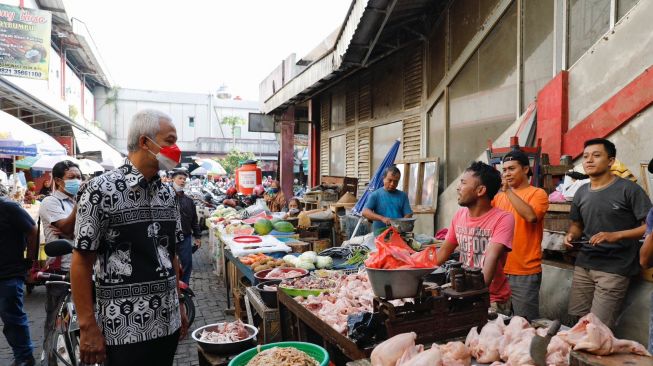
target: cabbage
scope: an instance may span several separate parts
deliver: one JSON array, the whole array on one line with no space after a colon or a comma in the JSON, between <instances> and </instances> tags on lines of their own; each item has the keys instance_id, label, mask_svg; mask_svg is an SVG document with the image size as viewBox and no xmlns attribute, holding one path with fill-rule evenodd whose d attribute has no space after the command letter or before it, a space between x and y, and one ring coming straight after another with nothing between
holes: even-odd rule
<instances>
[{"instance_id":1,"label":"cabbage","mask_svg":"<svg viewBox=\"0 0 653 366\"><path fill-rule=\"evenodd\" d=\"M317 253L313 251L309 251L302 253L299 257L299 259L305 261L313 263L315 263L317 257Z\"/></svg>"},{"instance_id":2,"label":"cabbage","mask_svg":"<svg viewBox=\"0 0 653 366\"><path fill-rule=\"evenodd\" d=\"M294 266L298 262L298 258L295 256L289 254L289 255L284 256L282 259L287 263Z\"/></svg>"},{"instance_id":3,"label":"cabbage","mask_svg":"<svg viewBox=\"0 0 653 366\"><path fill-rule=\"evenodd\" d=\"M314 264L311 262L303 260L302 261L301 259L296 262L295 267L304 269L309 270L314 270L315 268Z\"/></svg>"},{"instance_id":4,"label":"cabbage","mask_svg":"<svg viewBox=\"0 0 653 366\"><path fill-rule=\"evenodd\" d=\"M327 269L332 267L333 265L333 260L331 257L325 256L317 256L316 259L316 267L319 269Z\"/></svg>"}]
</instances>

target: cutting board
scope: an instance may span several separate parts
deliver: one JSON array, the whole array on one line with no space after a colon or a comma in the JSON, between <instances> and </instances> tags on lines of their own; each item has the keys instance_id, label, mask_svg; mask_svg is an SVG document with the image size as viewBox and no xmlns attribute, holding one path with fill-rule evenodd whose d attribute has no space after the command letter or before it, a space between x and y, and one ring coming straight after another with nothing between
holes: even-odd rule
<instances>
[{"instance_id":1,"label":"cutting board","mask_svg":"<svg viewBox=\"0 0 653 366\"><path fill-rule=\"evenodd\" d=\"M623 365L632 366L653 366L653 357L649 357L627 354L619 354L607 356L599 356L593 355L583 352L573 351L570 356L570 366L625 366Z\"/></svg>"}]
</instances>

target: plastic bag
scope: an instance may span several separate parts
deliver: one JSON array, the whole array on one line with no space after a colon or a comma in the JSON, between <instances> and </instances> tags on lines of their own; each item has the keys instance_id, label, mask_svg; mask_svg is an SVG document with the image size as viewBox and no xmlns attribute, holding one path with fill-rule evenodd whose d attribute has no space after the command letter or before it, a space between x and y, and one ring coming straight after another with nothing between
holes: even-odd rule
<instances>
[{"instance_id":1,"label":"plastic bag","mask_svg":"<svg viewBox=\"0 0 653 366\"><path fill-rule=\"evenodd\" d=\"M436 247L430 247L420 252L416 252L407 245L397 230L393 227L389 227L375 239L376 251L371 253L365 263L366 267L377 269L398 269L421 268L432 268L437 266Z\"/></svg>"}]
</instances>

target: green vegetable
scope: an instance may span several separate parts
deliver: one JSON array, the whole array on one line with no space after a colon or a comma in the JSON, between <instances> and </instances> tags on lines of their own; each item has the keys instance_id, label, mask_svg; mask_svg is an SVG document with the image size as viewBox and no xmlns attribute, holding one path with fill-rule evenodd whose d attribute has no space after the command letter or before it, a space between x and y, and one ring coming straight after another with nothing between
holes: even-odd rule
<instances>
[{"instance_id":1,"label":"green vegetable","mask_svg":"<svg viewBox=\"0 0 653 366\"><path fill-rule=\"evenodd\" d=\"M317 253L313 251L308 251L303 253L299 256L299 260L315 263L317 257Z\"/></svg>"},{"instance_id":2,"label":"green vegetable","mask_svg":"<svg viewBox=\"0 0 653 366\"><path fill-rule=\"evenodd\" d=\"M286 232L291 233L289 232L294 232L294 228L293 225L288 222L284 221L279 221L279 222L273 224L275 230L281 232Z\"/></svg>"},{"instance_id":3,"label":"green vegetable","mask_svg":"<svg viewBox=\"0 0 653 366\"><path fill-rule=\"evenodd\" d=\"M329 268L333 267L333 260L331 257L325 256L317 256L316 259L316 266L318 269L322 269Z\"/></svg>"},{"instance_id":4,"label":"green vegetable","mask_svg":"<svg viewBox=\"0 0 653 366\"><path fill-rule=\"evenodd\" d=\"M268 220L264 219L258 219L254 225L254 227L256 231L259 235L266 235L270 233L272 231L273 227L272 223Z\"/></svg>"},{"instance_id":5,"label":"green vegetable","mask_svg":"<svg viewBox=\"0 0 653 366\"><path fill-rule=\"evenodd\" d=\"M344 264L349 265L358 265L363 263L367 257L367 252L363 250L359 250L355 252L354 252L353 256L344 263Z\"/></svg>"},{"instance_id":6,"label":"green vegetable","mask_svg":"<svg viewBox=\"0 0 653 366\"><path fill-rule=\"evenodd\" d=\"M300 268L308 270L314 270L315 268L313 262L311 262L303 260L298 260L296 264L294 265L298 268Z\"/></svg>"},{"instance_id":7,"label":"green vegetable","mask_svg":"<svg viewBox=\"0 0 653 366\"><path fill-rule=\"evenodd\" d=\"M283 257L283 260L287 263L294 266L298 262L298 258L295 256L291 255L287 255Z\"/></svg>"}]
</instances>

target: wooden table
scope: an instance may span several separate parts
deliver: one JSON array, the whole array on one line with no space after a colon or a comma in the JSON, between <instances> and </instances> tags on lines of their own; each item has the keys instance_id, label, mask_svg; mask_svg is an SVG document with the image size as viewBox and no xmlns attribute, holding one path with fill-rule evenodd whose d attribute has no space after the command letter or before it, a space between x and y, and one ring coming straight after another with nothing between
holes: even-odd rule
<instances>
[{"instance_id":1,"label":"wooden table","mask_svg":"<svg viewBox=\"0 0 653 366\"><path fill-rule=\"evenodd\" d=\"M282 336L283 341L300 341L312 343L323 346L328 352L333 363L338 366L343 365L350 361L368 358L371 352L372 348L366 349L360 349L355 343L345 336L339 333L334 329L282 291L278 291L279 311Z\"/></svg>"},{"instance_id":2,"label":"wooden table","mask_svg":"<svg viewBox=\"0 0 653 366\"><path fill-rule=\"evenodd\" d=\"M247 287L245 295L245 301L247 310L248 322L250 325L254 326L254 318L251 310L252 306L256 312L261 318L262 325L261 328L262 337L258 337L259 343L262 344L267 344L277 340L280 336L279 315L278 309L267 307L261 298L259 291L252 287Z\"/></svg>"},{"instance_id":3,"label":"wooden table","mask_svg":"<svg viewBox=\"0 0 653 366\"><path fill-rule=\"evenodd\" d=\"M649 357L627 354L619 354L607 356L597 356L588 354L588 353L576 351L572 351L570 357L570 366L625 366L623 365L632 366L653 366L653 357Z\"/></svg>"}]
</instances>

